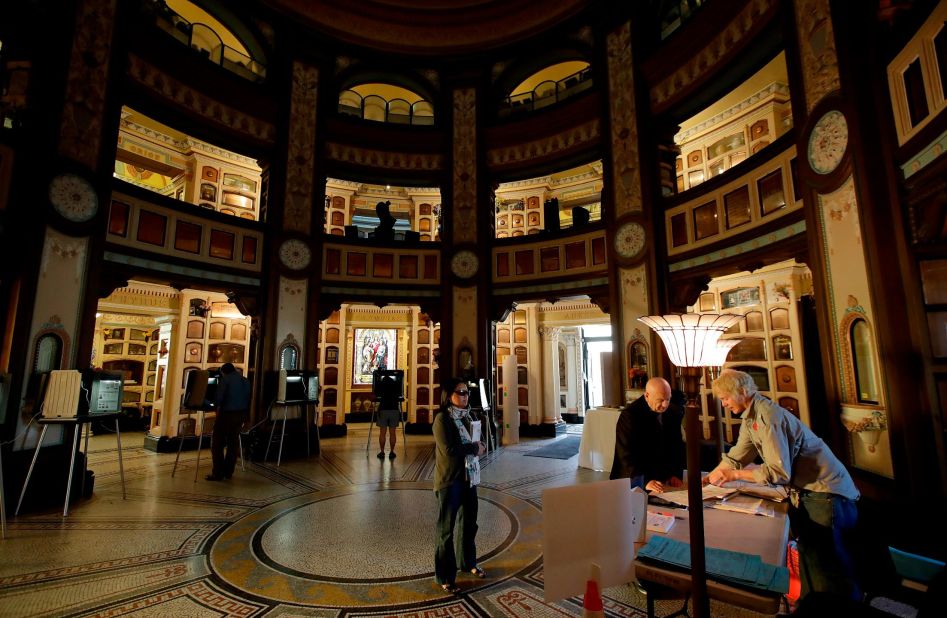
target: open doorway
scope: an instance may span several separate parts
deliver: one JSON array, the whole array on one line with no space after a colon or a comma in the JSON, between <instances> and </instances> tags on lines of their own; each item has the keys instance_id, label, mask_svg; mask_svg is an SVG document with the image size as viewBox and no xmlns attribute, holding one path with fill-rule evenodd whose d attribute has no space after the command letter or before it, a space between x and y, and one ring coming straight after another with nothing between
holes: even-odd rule
<instances>
[{"instance_id":1,"label":"open doorway","mask_svg":"<svg viewBox=\"0 0 947 618\"><path fill-rule=\"evenodd\" d=\"M585 394L589 409L604 406L610 391L607 387L605 378L610 372L612 353L611 326L607 324L584 325L580 329L583 345ZM610 401L607 403L612 404L617 403Z\"/></svg>"},{"instance_id":2,"label":"open doorway","mask_svg":"<svg viewBox=\"0 0 947 618\"><path fill-rule=\"evenodd\" d=\"M609 317L586 296L577 296L555 302L517 302L505 320L494 322L495 350L495 364L493 371L496 387L495 400L515 406L514 414L519 413L520 435L547 435L550 427L565 431L564 423L581 423L587 409L591 408L589 386L591 381L596 392L605 392L601 375L608 375L607 370L602 372L600 357L603 350L611 347ZM514 384L504 384L504 361L509 358L514 359L516 368ZM590 379L586 337L593 336L592 346L596 376ZM583 329L593 328L592 335L583 335ZM603 327L607 330L594 330Z\"/></svg>"}]
</instances>

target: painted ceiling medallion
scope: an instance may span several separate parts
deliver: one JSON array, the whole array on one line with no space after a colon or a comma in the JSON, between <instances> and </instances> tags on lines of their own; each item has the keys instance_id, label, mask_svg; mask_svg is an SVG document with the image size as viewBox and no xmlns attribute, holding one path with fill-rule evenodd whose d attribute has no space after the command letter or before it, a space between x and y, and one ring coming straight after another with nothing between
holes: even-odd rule
<instances>
[{"instance_id":1,"label":"painted ceiling medallion","mask_svg":"<svg viewBox=\"0 0 947 618\"><path fill-rule=\"evenodd\" d=\"M311 250L302 240L296 239L287 239L280 245L279 252L279 256L280 260L285 267L294 270L301 270L306 268L310 265L311 259Z\"/></svg>"},{"instance_id":2,"label":"painted ceiling medallion","mask_svg":"<svg viewBox=\"0 0 947 618\"><path fill-rule=\"evenodd\" d=\"M92 219L98 211L98 197L94 188L89 181L75 173L64 173L55 176L50 183L48 197L56 212L69 221L76 223L83 223Z\"/></svg>"},{"instance_id":3,"label":"painted ceiling medallion","mask_svg":"<svg viewBox=\"0 0 947 618\"><path fill-rule=\"evenodd\" d=\"M809 137L807 153L808 161L813 171L824 175L833 172L840 164L847 148L849 133L846 118L840 110L830 110L821 117L815 124Z\"/></svg>"},{"instance_id":4,"label":"painted ceiling medallion","mask_svg":"<svg viewBox=\"0 0 947 618\"><path fill-rule=\"evenodd\" d=\"M618 256L625 259L631 259L641 254L645 247L646 237L646 233L644 227L638 222L631 221L623 224L619 227L614 237L614 247Z\"/></svg>"},{"instance_id":5,"label":"painted ceiling medallion","mask_svg":"<svg viewBox=\"0 0 947 618\"><path fill-rule=\"evenodd\" d=\"M452 273L458 277L464 279L468 279L472 277L477 273L479 266L479 260L477 256L473 251L467 250L460 250L452 258L450 264Z\"/></svg>"}]
</instances>

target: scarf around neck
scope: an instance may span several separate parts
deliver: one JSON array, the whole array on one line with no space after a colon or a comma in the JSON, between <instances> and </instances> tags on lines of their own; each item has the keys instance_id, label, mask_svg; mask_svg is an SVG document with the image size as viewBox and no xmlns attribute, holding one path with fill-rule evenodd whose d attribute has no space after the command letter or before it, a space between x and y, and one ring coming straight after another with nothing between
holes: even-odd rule
<instances>
[{"instance_id":1,"label":"scarf around neck","mask_svg":"<svg viewBox=\"0 0 947 618\"><path fill-rule=\"evenodd\" d=\"M472 442L470 434L463 420L470 421L469 408L458 408L452 405L449 407L449 413L459 431L462 444L468 444ZM479 457L475 455L465 455L465 467L471 486L477 486L480 482L480 474Z\"/></svg>"}]
</instances>

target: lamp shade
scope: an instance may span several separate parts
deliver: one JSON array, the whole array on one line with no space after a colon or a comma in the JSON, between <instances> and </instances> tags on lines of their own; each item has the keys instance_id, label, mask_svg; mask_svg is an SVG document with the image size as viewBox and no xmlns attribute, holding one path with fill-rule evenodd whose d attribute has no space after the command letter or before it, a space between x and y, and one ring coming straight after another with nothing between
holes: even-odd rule
<instances>
[{"instance_id":1,"label":"lamp shade","mask_svg":"<svg viewBox=\"0 0 947 618\"><path fill-rule=\"evenodd\" d=\"M720 337L725 331L745 317L741 315L731 314L709 314L671 314L660 316L644 316L637 318L659 335L663 342L672 363L679 367L697 367L717 365L717 343Z\"/></svg>"},{"instance_id":2,"label":"lamp shade","mask_svg":"<svg viewBox=\"0 0 947 618\"><path fill-rule=\"evenodd\" d=\"M709 358L705 353L705 359L707 361L707 366L716 367L721 367L724 363L731 349L741 342L743 339L730 339L722 340L717 341L716 345L710 352Z\"/></svg>"}]
</instances>

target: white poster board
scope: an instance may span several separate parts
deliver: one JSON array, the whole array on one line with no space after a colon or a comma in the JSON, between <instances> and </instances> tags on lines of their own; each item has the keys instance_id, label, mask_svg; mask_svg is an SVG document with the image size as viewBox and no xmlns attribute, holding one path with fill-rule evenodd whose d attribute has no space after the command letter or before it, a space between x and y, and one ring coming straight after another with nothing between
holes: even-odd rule
<instances>
[{"instance_id":1,"label":"white poster board","mask_svg":"<svg viewBox=\"0 0 947 618\"><path fill-rule=\"evenodd\" d=\"M646 510L646 495L642 492L632 492L627 478L544 490L542 494L543 520L544 599L551 602L583 594L592 563L599 565L601 572L600 589L630 582L634 577L633 563L635 552L634 544L643 528Z\"/></svg>"}]
</instances>

